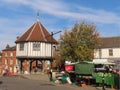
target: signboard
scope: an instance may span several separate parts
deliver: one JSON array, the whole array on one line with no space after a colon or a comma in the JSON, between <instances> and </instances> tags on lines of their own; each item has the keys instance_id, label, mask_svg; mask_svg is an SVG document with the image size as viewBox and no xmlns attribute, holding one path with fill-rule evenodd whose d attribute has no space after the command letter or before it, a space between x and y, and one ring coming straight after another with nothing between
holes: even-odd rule
<instances>
[{"instance_id":1,"label":"signboard","mask_svg":"<svg viewBox=\"0 0 120 90\"><path fill-rule=\"evenodd\" d=\"M65 65L65 71L74 71L74 65Z\"/></svg>"},{"instance_id":2,"label":"signboard","mask_svg":"<svg viewBox=\"0 0 120 90\"><path fill-rule=\"evenodd\" d=\"M94 65L92 64L76 64L75 67L75 73L78 74L84 74L85 75L92 74L94 70Z\"/></svg>"}]
</instances>

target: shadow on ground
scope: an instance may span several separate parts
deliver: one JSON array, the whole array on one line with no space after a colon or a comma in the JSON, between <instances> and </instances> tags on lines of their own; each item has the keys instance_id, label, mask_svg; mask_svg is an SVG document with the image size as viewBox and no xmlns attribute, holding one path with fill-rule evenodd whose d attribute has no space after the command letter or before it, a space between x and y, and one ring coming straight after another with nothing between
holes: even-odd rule
<instances>
[{"instance_id":1,"label":"shadow on ground","mask_svg":"<svg viewBox=\"0 0 120 90\"><path fill-rule=\"evenodd\" d=\"M4 82L0 81L0 85L1 84Z\"/></svg>"}]
</instances>

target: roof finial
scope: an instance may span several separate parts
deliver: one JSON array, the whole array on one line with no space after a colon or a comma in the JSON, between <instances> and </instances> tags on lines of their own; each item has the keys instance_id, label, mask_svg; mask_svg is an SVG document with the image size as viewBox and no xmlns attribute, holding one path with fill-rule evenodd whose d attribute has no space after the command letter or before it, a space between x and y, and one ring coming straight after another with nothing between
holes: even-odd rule
<instances>
[{"instance_id":1,"label":"roof finial","mask_svg":"<svg viewBox=\"0 0 120 90\"><path fill-rule=\"evenodd\" d=\"M37 12L37 21L39 21L39 9Z\"/></svg>"}]
</instances>

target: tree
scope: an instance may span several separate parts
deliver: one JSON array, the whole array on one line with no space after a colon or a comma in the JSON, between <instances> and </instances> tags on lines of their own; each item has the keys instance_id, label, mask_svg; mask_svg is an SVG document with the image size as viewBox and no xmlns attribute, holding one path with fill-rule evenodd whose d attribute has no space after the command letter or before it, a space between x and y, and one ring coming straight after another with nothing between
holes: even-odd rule
<instances>
[{"instance_id":1,"label":"tree","mask_svg":"<svg viewBox=\"0 0 120 90\"><path fill-rule=\"evenodd\" d=\"M63 35L61 35L60 42L60 52L62 60L66 60L77 61L92 60L94 56L94 49L98 46L99 42L99 34L94 24L88 24L84 22L83 22L80 24L76 23L72 29L70 31L66 30L65 31Z\"/></svg>"}]
</instances>

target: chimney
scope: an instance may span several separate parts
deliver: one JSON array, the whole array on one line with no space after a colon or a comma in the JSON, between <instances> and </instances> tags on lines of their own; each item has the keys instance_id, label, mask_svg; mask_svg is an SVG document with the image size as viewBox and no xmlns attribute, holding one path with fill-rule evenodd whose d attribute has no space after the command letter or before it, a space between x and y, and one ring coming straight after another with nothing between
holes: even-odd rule
<instances>
[{"instance_id":1,"label":"chimney","mask_svg":"<svg viewBox=\"0 0 120 90\"><path fill-rule=\"evenodd\" d=\"M19 39L19 36L17 36L16 39Z\"/></svg>"},{"instance_id":2,"label":"chimney","mask_svg":"<svg viewBox=\"0 0 120 90\"><path fill-rule=\"evenodd\" d=\"M7 44L6 47L6 49L10 48L9 44Z\"/></svg>"}]
</instances>

